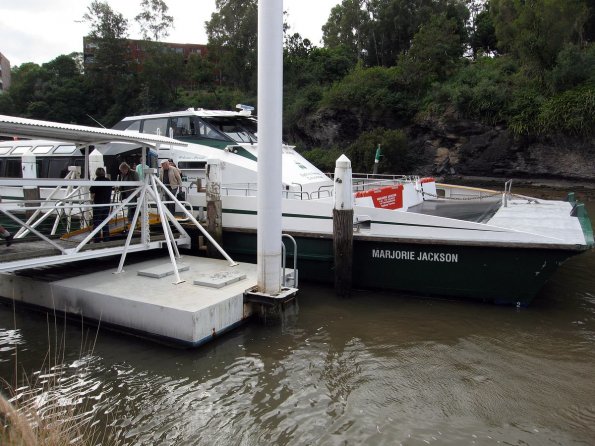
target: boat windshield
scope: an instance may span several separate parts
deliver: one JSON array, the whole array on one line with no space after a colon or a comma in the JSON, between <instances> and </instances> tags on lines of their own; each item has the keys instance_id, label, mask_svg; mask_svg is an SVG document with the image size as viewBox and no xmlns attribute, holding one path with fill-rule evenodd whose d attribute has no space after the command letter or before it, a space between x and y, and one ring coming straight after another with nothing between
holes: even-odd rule
<instances>
[{"instance_id":1,"label":"boat windshield","mask_svg":"<svg viewBox=\"0 0 595 446\"><path fill-rule=\"evenodd\" d=\"M257 142L257 124L255 120L249 117L235 116L230 117L201 117L201 119L220 132L224 134L238 143L253 143Z\"/></svg>"}]
</instances>

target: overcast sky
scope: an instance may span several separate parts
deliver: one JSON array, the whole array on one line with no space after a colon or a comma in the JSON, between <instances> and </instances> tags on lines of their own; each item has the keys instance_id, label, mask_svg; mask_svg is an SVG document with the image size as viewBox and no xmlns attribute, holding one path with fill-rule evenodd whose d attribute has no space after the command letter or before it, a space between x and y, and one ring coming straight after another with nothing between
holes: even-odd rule
<instances>
[{"instance_id":1,"label":"overcast sky","mask_svg":"<svg viewBox=\"0 0 595 446\"><path fill-rule=\"evenodd\" d=\"M62 54L69 54L73 52L82 52L82 39L89 31L89 25L85 23L78 23L87 10L92 0L0 0L0 52L15 66L26 62L45 63ZM165 0L174 19L174 28L165 40L178 43L207 43L204 24L215 10L215 0ZM308 38L316 45L320 46L322 34L321 27L327 21L331 8L341 0L283 0L284 10L288 12L286 20L292 31L300 33L303 38ZM114 10L123 14L129 21L130 38L140 38L139 30L134 18L141 10L140 6L141 0L107 0Z\"/></svg>"}]
</instances>

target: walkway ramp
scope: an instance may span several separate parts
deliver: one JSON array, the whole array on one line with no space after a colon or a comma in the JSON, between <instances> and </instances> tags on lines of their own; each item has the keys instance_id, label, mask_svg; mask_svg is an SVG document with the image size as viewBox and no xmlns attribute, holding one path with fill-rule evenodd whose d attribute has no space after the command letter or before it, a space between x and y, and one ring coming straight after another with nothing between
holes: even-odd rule
<instances>
[{"instance_id":1,"label":"walkway ramp","mask_svg":"<svg viewBox=\"0 0 595 446\"><path fill-rule=\"evenodd\" d=\"M13 271L74 262L82 260L121 255L126 244L126 238L121 236L113 238L107 242L85 244L76 255L67 254L81 242L79 238L68 239L54 238L54 242L66 251L66 253L42 240L14 240L9 247L0 246L0 272ZM131 242L127 248L129 253L162 248L166 242L166 237L162 234L152 236L150 243L142 243L140 233L132 235ZM175 243L179 245L190 246L190 241L189 237L181 235L174 238Z\"/></svg>"}]
</instances>

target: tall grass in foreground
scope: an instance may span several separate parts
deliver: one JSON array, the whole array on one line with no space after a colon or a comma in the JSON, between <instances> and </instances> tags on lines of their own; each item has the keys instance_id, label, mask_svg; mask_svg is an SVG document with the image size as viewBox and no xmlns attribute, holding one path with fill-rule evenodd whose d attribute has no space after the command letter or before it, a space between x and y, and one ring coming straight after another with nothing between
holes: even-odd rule
<instances>
[{"instance_id":1,"label":"tall grass in foreground","mask_svg":"<svg viewBox=\"0 0 595 446\"><path fill-rule=\"evenodd\" d=\"M100 429L93 410L88 410L84 395L85 386L89 387L93 383L86 377L89 373L88 365L91 360L97 334L91 345L87 345L83 335L81 341L80 358L77 362L76 373L71 377L65 374L66 368L64 358L65 353L66 321L59 341L57 323L54 313L54 332L52 336L48 314L48 350L40 370L31 374L22 373L19 380L17 351L15 347L15 374L14 383L3 382L0 386L0 446L33 446L37 445L52 446L72 445L77 446L112 444L104 429Z\"/></svg>"}]
</instances>

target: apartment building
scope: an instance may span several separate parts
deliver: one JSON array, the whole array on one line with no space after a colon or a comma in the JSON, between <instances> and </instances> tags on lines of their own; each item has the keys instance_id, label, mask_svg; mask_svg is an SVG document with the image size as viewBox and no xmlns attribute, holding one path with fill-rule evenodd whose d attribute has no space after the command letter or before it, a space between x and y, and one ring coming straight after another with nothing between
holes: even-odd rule
<instances>
[{"instance_id":1,"label":"apartment building","mask_svg":"<svg viewBox=\"0 0 595 446\"><path fill-rule=\"evenodd\" d=\"M164 42L158 42L169 50L183 56L185 62L189 59L190 55L195 54L204 57L207 52L207 45L199 44L188 44ZM145 47L148 42L142 40L126 39L130 60L138 63L138 70L142 72L143 63L146 56L145 51ZM94 60L94 54L102 42L89 36L83 38L83 61L84 65L92 64Z\"/></svg>"}]
</instances>

